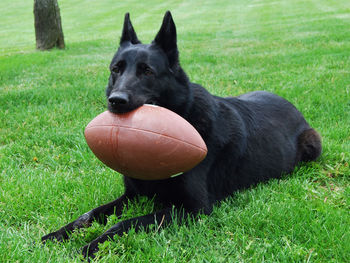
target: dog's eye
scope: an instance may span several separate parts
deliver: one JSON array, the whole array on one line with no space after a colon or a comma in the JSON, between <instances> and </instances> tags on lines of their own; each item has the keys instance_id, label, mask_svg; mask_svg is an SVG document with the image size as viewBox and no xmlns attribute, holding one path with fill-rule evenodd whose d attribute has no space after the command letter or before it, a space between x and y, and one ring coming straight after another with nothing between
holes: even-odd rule
<instances>
[{"instance_id":1,"label":"dog's eye","mask_svg":"<svg viewBox=\"0 0 350 263\"><path fill-rule=\"evenodd\" d=\"M114 73L120 73L120 69L117 67L113 67L112 70Z\"/></svg>"},{"instance_id":2,"label":"dog's eye","mask_svg":"<svg viewBox=\"0 0 350 263\"><path fill-rule=\"evenodd\" d=\"M154 74L152 70L148 67L144 70L144 74L148 76L152 76Z\"/></svg>"},{"instance_id":3,"label":"dog's eye","mask_svg":"<svg viewBox=\"0 0 350 263\"><path fill-rule=\"evenodd\" d=\"M113 66L111 70L115 73L119 74L120 73L121 73L123 69L125 64L124 61L120 61L115 65Z\"/></svg>"},{"instance_id":4,"label":"dog's eye","mask_svg":"<svg viewBox=\"0 0 350 263\"><path fill-rule=\"evenodd\" d=\"M139 65L140 73L141 71L144 75L148 76L152 76L154 75L154 71L146 64L142 63Z\"/></svg>"}]
</instances>

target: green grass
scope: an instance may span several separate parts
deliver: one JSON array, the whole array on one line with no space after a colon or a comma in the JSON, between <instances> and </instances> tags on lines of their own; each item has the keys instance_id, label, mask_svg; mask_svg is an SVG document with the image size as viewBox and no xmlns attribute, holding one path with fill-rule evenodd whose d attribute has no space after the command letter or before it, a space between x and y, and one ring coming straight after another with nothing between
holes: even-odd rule
<instances>
[{"instance_id":1,"label":"green grass","mask_svg":"<svg viewBox=\"0 0 350 263\"><path fill-rule=\"evenodd\" d=\"M121 176L100 164L89 150L83 136L83 128L94 116L105 110L104 90L107 83L108 65L118 44L124 12L129 11L139 38L147 42L151 41L159 28L164 12L170 8L177 25L179 46L182 64L192 81L202 84L212 93L222 96L236 95L259 89L274 92L286 98L298 107L312 126L323 135L323 155L318 161L298 167L293 174L282 180L276 180L239 193L215 208L211 216L201 216L185 225L173 225L164 229L138 233L131 232L123 237L102 245L99 257L102 262L350 262L350 176L350 4L349 0L213 1L102 1L65 0L59 1L67 49L44 52L36 51L32 7L32 1L2 0L0 6L0 262L81 262L77 250L117 221L112 215L107 227L96 224L72 236L71 240L62 244L51 243L43 247L38 242L41 236L62 226L92 208L114 199L123 193ZM141 199L132 204L125 218L152 212L152 202Z\"/></svg>"}]
</instances>

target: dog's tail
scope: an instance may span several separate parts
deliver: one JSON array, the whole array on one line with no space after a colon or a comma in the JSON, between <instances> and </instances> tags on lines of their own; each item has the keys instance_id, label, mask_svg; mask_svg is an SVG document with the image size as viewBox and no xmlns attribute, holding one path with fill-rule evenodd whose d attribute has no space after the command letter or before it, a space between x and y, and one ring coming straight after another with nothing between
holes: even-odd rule
<instances>
[{"instance_id":1,"label":"dog's tail","mask_svg":"<svg viewBox=\"0 0 350 263\"><path fill-rule=\"evenodd\" d=\"M314 129L310 128L302 132L298 137L298 157L299 161L303 161L306 162L316 160L320 155L322 151L321 137Z\"/></svg>"}]
</instances>

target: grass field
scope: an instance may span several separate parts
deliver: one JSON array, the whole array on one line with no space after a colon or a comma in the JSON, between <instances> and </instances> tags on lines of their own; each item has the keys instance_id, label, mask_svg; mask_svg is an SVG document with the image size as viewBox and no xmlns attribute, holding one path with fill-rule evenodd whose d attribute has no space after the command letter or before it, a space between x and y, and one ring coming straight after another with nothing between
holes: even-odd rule
<instances>
[{"instance_id":1,"label":"grass field","mask_svg":"<svg viewBox=\"0 0 350 263\"><path fill-rule=\"evenodd\" d=\"M117 47L125 11L130 11L133 23L141 41L150 42L159 28L164 12L168 9L172 11L177 27L181 62L192 81L202 84L215 95L228 96L261 89L277 93L295 104L302 112L311 125L321 133L323 138L323 155L318 161L298 167L293 174L282 180L276 180L236 194L216 208L211 216L201 216L185 225L173 225L164 229L130 234L102 245L98 258L104 262L350 262L350 28L350 2L346 0L331 0L181 1L110 1L59 0L67 49L44 52L36 51L32 7L34 1L1 0L0 8L0 262L80 262L79 249L118 220L111 216L107 226L95 224L90 228L74 234L70 240L62 244L50 243L43 247L39 242L40 237L73 220L86 211L117 198L123 191L121 176L105 167L90 153L83 136L84 127L94 116L105 110L104 90L107 83L108 65ZM132 204L125 218L151 212L153 207L151 201L141 198Z\"/></svg>"}]
</instances>

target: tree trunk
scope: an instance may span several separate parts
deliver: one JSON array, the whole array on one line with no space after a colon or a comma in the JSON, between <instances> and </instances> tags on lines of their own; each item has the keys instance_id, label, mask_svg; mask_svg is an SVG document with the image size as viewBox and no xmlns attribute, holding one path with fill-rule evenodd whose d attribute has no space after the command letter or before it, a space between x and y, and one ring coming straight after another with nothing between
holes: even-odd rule
<instances>
[{"instance_id":1,"label":"tree trunk","mask_svg":"<svg viewBox=\"0 0 350 263\"><path fill-rule=\"evenodd\" d=\"M65 47L59 7L58 6L57 0L34 0L34 10L35 26L36 44L36 48L40 50L47 50L56 47L62 49Z\"/></svg>"}]
</instances>

